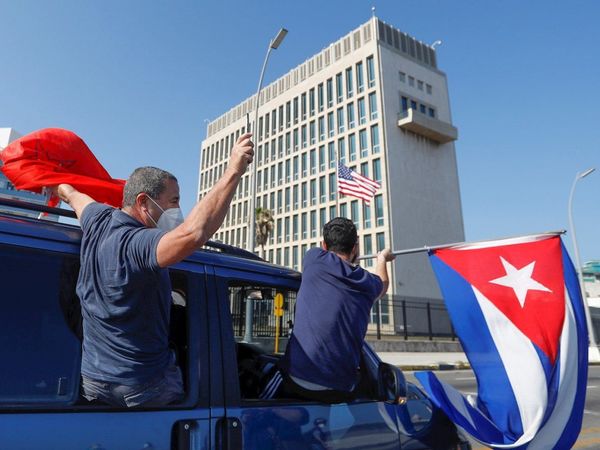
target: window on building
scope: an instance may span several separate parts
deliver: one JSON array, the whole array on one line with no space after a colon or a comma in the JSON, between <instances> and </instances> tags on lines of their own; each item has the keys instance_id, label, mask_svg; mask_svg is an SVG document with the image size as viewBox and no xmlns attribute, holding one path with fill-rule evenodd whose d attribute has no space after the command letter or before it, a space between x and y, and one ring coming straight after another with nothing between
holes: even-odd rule
<instances>
[{"instance_id":1,"label":"window on building","mask_svg":"<svg viewBox=\"0 0 600 450\"><path fill-rule=\"evenodd\" d=\"M290 154L291 150L291 133L289 132L287 132L285 136L285 154L288 155Z\"/></svg>"},{"instance_id":2,"label":"window on building","mask_svg":"<svg viewBox=\"0 0 600 450\"><path fill-rule=\"evenodd\" d=\"M372 245L372 236L369 234L363 236L363 247L360 251L365 255L369 255L373 254ZM373 266L373 260L374 259L370 258L366 260L365 261L365 267L369 267Z\"/></svg>"},{"instance_id":3,"label":"window on building","mask_svg":"<svg viewBox=\"0 0 600 450\"><path fill-rule=\"evenodd\" d=\"M380 152L379 128L379 126L377 125L373 125L371 128L371 143L372 153L376 154Z\"/></svg>"},{"instance_id":4,"label":"window on building","mask_svg":"<svg viewBox=\"0 0 600 450\"><path fill-rule=\"evenodd\" d=\"M338 133L340 133L344 132L345 128L344 119L344 111L343 107L341 107L337 109L337 117Z\"/></svg>"},{"instance_id":5,"label":"window on building","mask_svg":"<svg viewBox=\"0 0 600 450\"><path fill-rule=\"evenodd\" d=\"M370 119L373 120L377 119L378 115L377 101L375 92L374 92L370 94L369 95L369 101Z\"/></svg>"},{"instance_id":6,"label":"window on building","mask_svg":"<svg viewBox=\"0 0 600 450\"><path fill-rule=\"evenodd\" d=\"M304 211L301 215L301 231L302 239L306 239L308 237L307 218L307 213L305 212Z\"/></svg>"},{"instance_id":7,"label":"window on building","mask_svg":"<svg viewBox=\"0 0 600 450\"><path fill-rule=\"evenodd\" d=\"M424 89L424 82L420 80L417 80L417 86L418 90L419 90L423 91Z\"/></svg>"},{"instance_id":8,"label":"window on building","mask_svg":"<svg viewBox=\"0 0 600 450\"><path fill-rule=\"evenodd\" d=\"M340 103L343 101L344 88L343 85L343 77L342 73L338 73L336 76L336 86L337 102Z\"/></svg>"},{"instance_id":9,"label":"window on building","mask_svg":"<svg viewBox=\"0 0 600 450\"><path fill-rule=\"evenodd\" d=\"M301 167L302 175L303 177L307 176L308 172L307 152L303 152L301 155Z\"/></svg>"},{"instance_id":10,"label":"window on building","mask_svg":"<svg viewBox=\"0 0 600 450\"><path fill-rule=\"evenodd\" d=\"M265 118L264 129L265 127L264 133L265 137L269 137L269 131L270 119L270 115L268 112L266 115L265 113Z\"/></svg>"},{"instance_id":11,"label":"window on building","mask_svg":"<svg viewBox=\"0 0 600 450\"><path fill-rule=\"evenodd\" d=\"M290 187L286 187L284 193L285 205L285 211L289 211L290 209L291 202L290 201Z\"/></svg>"},{"instance_id":12,"label":"window on building","mask_svg":"<svg viewBox=\"0 0 600 450\"><path fill-rule=\"evenodd\" d=\"M319 169L322 173L325 169L325 145L324 147L323 145L319 147Z\"/></svg>"},{"instance_id":13,"label":"window on building","mask_svg":"<svg viewBox=\"0 0 600 450\"><path fill-rule=\"evenodd\" d=\"M332 138L335 134L335 133L334 112L329 112L327 116L327 126L328 136Z\"/></svg>"},{"instance_id":14,"label":"window on building","mask_svg":"<svg viewBox=\"0 0 600 450\"><path fill-rule=\"evenodd\" d=\"M297 210L299 207L299 189L298 185L294 185L292 189L292 197L294 208L295 209Z\"/></svg>"},{"instance_id":15,"label":"window on building","mask_svg":"<svg viewBox=\"0 0 600 450\"><path fill-rule=\"evenodd\" d=\"M302 148L306 148L308 144L307 129L307 128L306 124L305 124L301 126L301 134Z\"/></svg>"},{"instance_id":16,"label":"window on building","mask_svg":"<svg viewBox=\"0 0 600 450\"><path fill-rule=\"evenodd\" d=\"M291 103L289 100L286 104L285 111L286 111L285 115L286 123L286 128L290 128L291 124Z\"/></svg>"},{"instance_id":17,"label":"window on building","mask_svg":"<svg viewBox=\"0 0 600 450\"><path fill-rule=\"evenodd\" d=\"M368 87L370 88L374 86L375 84L375 72L374 61L373 56L371 56L367 58L367 73Z\"/></svg>"},{"instance_id":18,"label":"window on building","mask_svg":"<svg viewBox=\"0 0 600 450\"><path fill-rule=\"evenodd\" d=\"M365 157L368 156L368 148L367 133L366 129L363 129L359 131L359 139L360 153L361 157Z\"/></svg>"},{"instance_id":19,"label":"window on building","mask_svg":"<svg viewBox=\"0 0 600 450\"><path fill-rule=\"evenodd\" d=\"M365 229L367 229L371 228L371 209L370 204L363 202L363 225Z\"/></svg>"},{"instance_id":20,"label":"window on building","mask_svg":"<svg viewBox=\"0 0 600 450\"><path fill-rule=\"evenodd\" d=\"M303 182L301 186L301 190L302 204L303 207L306 207L308 203L307 184L307 182Z\"/></svg>"},{"instance_id":21,"label":"window on building","mask_svg":"<svg viewBox=\"0 0 600 450\"><path fill-rule=\"evenodd\" d=\"M315 92L314 88L311 88L309 91L309 114L311 117L315 115Z\"/></svg>"},{"instance_id":22,"label":"window on building","mask_svg":"<svg viewBox=\"0 0 600 450\"><path fill-rule=\"evenodd\" d=\"M333 106L333 82L332 78L331 78L326 81L327 105L329 107Z\"/></svg>"},{"instance_id":23,"label":"window on building","mask_svg":"<svg viewBox=\"0 0 600 450\"><path fill-rule=\"evenodd\" d=\"M432 93L432 85L428 84L426 84L426 90L427 94L431 95Z\"/></svg>"},{"instance_id":24,"label":"window on building","mask_svg":"<svg viewBox=\"0 0 600 450\"><path fill-rule=\"evenodd\" d=\"M293 100L293 120L294 124L297 124L298 122L299 112L299 108L298 103L299 105L298 97L295 97Z\"/></svg>"},{"instance_id":25,"label":"window on building","mask_svg":"<svg viewBox=\"0 0 600 450\"><path fill-rule=\"evenodd\" d=\"M319 218L320 230L322 230L324 226L327 222L326 213L326 208L324 207L319 209Z\"/></svg>"},{"instance_id":26,"label":"window on building","mask_svg":"<svg viewBox=\"0 0 600 450\"><path fill-rule=\"evenodd\" d=\"M375 210L376 222L376 226L380 226L384 225L384 221L383 200L383 196L380 194L375 196L374 201L375 199Z\"/></svg>"},{"instance_id":27,"label":"window on building","mask_svg":"<svg viewBox=\"0 0 600 450\"><path fill-rule=\"evenodd\" d=\"M318 108L318 112L322 112L324 108L324 92L323 83L320 83L317 87L317 94Z\"/></svg>"},{"instance_id":28,"label":"window on building","mask_svg":"<svg viewBox=\"0 0 600 450\"><path fill-rule=\"evenodd\" d=\"M383 232L381 232L376 234L376 251L379 252L386 248L385 245L385 236Z\"/></svg>"},{"instance_id":29,"label":"window on building","mask_svg":"<svg viewBox=\"0 0 600 450\"><path fill-rule=\"evenodd\" d=\"M349 148L349 161L351 162L355 161L357 157L356 152L356 135L353 133L348 136Z\"/></svg>"},{"instance_id":30,"label":"window on building","mask_svg":"<svg viewBox=\"0 0 600 450\"><path fill-rule=\"evenodd\" d=\"M317 200L316 179L312 179L311 181L310 179L310 191L311 201L311 205L316 205L317 201Z\"/></svg>"},{"instance_id":31,"label":"window on building","mask_svg":"<svg viewBox=\"0 0 600 450\"><path fill-rule=\"evenodd\" d=\"M435 118L435 111L432 107L428 108L428 113L430 117Z\"/></svg>"},{"instance_id":32,"label":"window on building","mask_svg":"<svg viewBox=\"0 0 600 450\"><path fill-rule=\"evenodd\" d=\"M323 141L325 138L325 120L324 116L320 116L318 119L318 125L319 141Z\"/></svg>"},{"instance_id":33,"label":"window on building","mask_svg":"<svg viewBox=\"0 0 600 450\"><path fill-rule=\"evenodd\" d=\"M332 141L328 143L328 148L329 164L329 168L335 168L336 164L336 160L337 160L335 152L335 143L336 142Z\"/></svg>"},{"instance_id":34,"label":"window on building","mask_svg":"<svg viewBox=\"0 0 600 450\"><path fill-rule=\"evenodd\" d=\"M315 174L316 172L316 151L315 149L311 149L310 152L310 172L311 174Z\"/></svg>"},{"instance_id":35,"label":"window on building","mask_svg":"<svg viewBox=\"0 0 600 450\"><path fill-rule=\"evenodd\" d=\"M347 113L348 129L350 129L354 128L355 124L355 118L354 103L352 102L347 105Z\"/></svg>"},{"instance_id":36,"label":"window on building","mask_svg":"<svg viewBox=\"0 0 600 450\"><path fill-rule=\"evenodd\" d=\"M352 200L350 205L351 207L351 219L358 230L360 227L359 219L359 215L358 200Z\"/></svg>"},{"instance_id":37,"label":"window on building","mask_svg":"<svg viewBox=\"0 0 600 450\"><path fill-rule=\"evenodd\" d=\"M296 180L298 179L299 175L299 158L298 156L294 156L293 159L293 179Z\"/></svg>"},{"instance_id":38,"label":"window on building","mask_svg":"<svg viewBox=\"0 0 600 450\"><path fill-rule=\"evenodd\" d=\"M316 140L316 125L314 120L309 123L309 130L310 144L313 145L315 144Z\"/></svg>"},{"instance_id":39,"label":"window on building","mask_svg":"<svg viewBox=\"0 0 600 450\"><path fill-rule=\"evenodd\" d=\"M292 232L293 240L298 240L298 216L297 214L292 216Z\"/></svg>"},{"instance_id":40,"label":"window on building","mask_svg":"<svg viewBox=\"0 0 600 450\"><path fill-rule=\"evenodd\" d=\"M361 125L366 123L366 111L365 102L364 98L360 98L359 100L358 98L358 106L359 124L361 124Z\"/></svg>"},{"instance_id":41,"label":"window on building","mask_svg":"<svg viewBox=\"0 0 600 450\"><path fill-rule=\"evenodd\" d=\"M295 128L293 131L293 147L295 151L298 150L299 146L299 139L298 128Z\"/></svg>"},{"instance_id":42,"label":"window on building","mask_svg":"<svg viewBox=\"0 0 600 450\"><path fill-rule=\"evenodd\" d=\"M290 182L291 180L291 165L290 160L289 158L285 160L285 170L286 182Z\"/></svg>"},{"instance_id":43,"label":"window on building","mask_svg":"<svg viewBox=\"0 0 600 450\"><path fill-rule=\"evenodd\" d=\"M364 90L364 81L363 68L363 64L364 63L360 62L356 64L356 72L357 88L357 92L361 94Z\"/></svg>"},{"instance_id":44,"label":"window on building","mask_svg":"<svg viewBox=\"0 0 600 450\"><path fill-rule=\"evenodd\" d=\"M278 156L280 158L282 158L284 154L283 137L284 136L279 136L277 140L277 144Z\"/></svg>"},{"instance_id":45,"label":"window on building","mask_svg":"<svg viewBox=\"0 0 600 450\"><path fill-rule=\"evenodd\" d=\"M327 198L326 180L326 176L321 176L319 179L319 190L320 202L322 203L326 202Z\"/></svg>"},{"instance_id":46,"label":"window on building","mask_svg":"<svg viewBox=\"0 0 600 450\"><path fill-rule=\"evenodd\" d=\"M302 120L305 120L306 118L306 93L302 93L301 96L300 106L301 112L301 116Z\"/></svg>"},{"instance_id":47,"label":"window on building","mask_svg":"<svg viewBox=\"0 0 600 450\"><path fill-rule=\"evenodd\" d=\"M278 213L282 213L283 209L282 192L281 188L280 190L277 191L277 211Z\"/></svg>"},{"instance_id":48,"label":"window on building","mask_svg":"<svg viewBox=\"0 0 600 450\"><path fill-rule=\"evenodd\" d=\"M336 184L336 179L337 177L335 173L331 173L330 175L329 173L329 199L331 200L335 200L336 198L337 189Z\"/></svg>"},{"instance_id":49,"label":"window on building","mask_svg":"<svg viewBox=\"0 0 600 450\"><path fill-rule=\"evenodd\" d=\"M346 162L346 153L345 138L341 137L343 138L338 139L338 154L339 162L343 164L347 163Z\"/></svg>"},{"instance_id":50,"label":"window on building","mask_svg":"<svg viewBox=\"0 0 600 450\"><path fill-rule=\"evenodd\" d=\"M284 249L283 264L284 266L289 267L289 255L290 249L289 247L285 247Z\"/></svg>"},{"instance_id":51,"label":"window on building","mask_svg":"<svg viewBox=\"0 0 600 450\"><path fill-rule=\"evenodd\" d=\"M340 217L348 218L347 217L347 203L342 203L344 204L340 204Z\"/></svg>"},{"instance_id":52,"label":"window on building","mask_svg":"<svg viewBox=\"0 0 600 450\"><path fill-rule=\"evenodd\" d=\"M405 83L406 81L406 74L404 72L400 71L399 72L399 78L400 82Z\"/></svg>"},{"instance_id":53,"label":"window on building","mask_svg":"<svg viewBox=\"0 0 600 450\"><path fill-rule=\"evenodd\" d=\"M420 104L419 107L419 109L422 114L426 114L427 110L426 111L426 106L422 104Z\"/></svg>"},{"instance_id":54,"label":"window on building","mask_svg":"<svg viewBox=\"0 0 600 450\"><path fill-rule=\"evenodd\" d=\"M310 234L311 238L313 238L317 236L317 214L316 210L312 210L311 212L310 210Z\"/></svg>"},{"instance_id":55,"label":"window on building","mask_svg":"<svg viewBox=\"0 0 600 450\"><path fill-rule=\"evenodd\" d=\"M352 67L350 67L346 69L346 97L350 99L353 95L353 74Z\"/></svg>"},{"instance_id":56,"label":"window on building","mask_svg":"<svg viewBox=\"0 0 600 450\"><path fill-rule=\"evenodd\" d=\"M414 87L415 83L415 78L411 76L408 77L409 81L409 86Z\"/></svg>"},{"instance_id":57,"label":"window on building","mask_svg":"<svg viewBox=\"0 0 600 450\"><path fill-rule=\"evenodd\" d=\"M284 236L285 242L289 242L290 238L290 217L285 217L284 220Z\"/></svg>"},{"instance_id":58,"label":"window on building","mask_svg":"<svg viewBox=\"0 0 600 450\"><path fill-rule=\"evenodd\" d=\"M381 183L382 179L381 178L381 167L380 160L379 158L372 160L373 172L373 179L378 182Z\"/></svg>"},{"instance_id":59,"label":"window on building","mask_svg":"<svg viewBox=\"0 0 600 450\"><path fill-rule=\"evenodd\" d=\"M329 220L331 220L337 217L337 213L336 206L334 205L329 207Z\"/></svg>"}]
</instances>

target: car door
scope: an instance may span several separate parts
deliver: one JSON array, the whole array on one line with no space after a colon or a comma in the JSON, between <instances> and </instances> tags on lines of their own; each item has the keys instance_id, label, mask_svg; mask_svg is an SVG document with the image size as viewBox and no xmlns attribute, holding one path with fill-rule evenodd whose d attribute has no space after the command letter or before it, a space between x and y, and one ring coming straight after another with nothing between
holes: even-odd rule
<instances>
[{"instance_id":1,"label":"car door","mask_svg":"<svg viewBox=\"0 0 600 450\"><path fill-rule=\"evenodd\" d=\"M187 262L179 264L172 271L172 278L185 302L184 320L178 325L184 327L184 341L178 342L179 362L185 361L183 369L187 396L181 404L153 409L120 409L89 403L79 397L79 371L81 354L79 301L74 291L80 265L76 252L59 252L55 241L46 249L43 243L22 239L19 245L6 245L0 236L0 259L3 263L0 280L4 290L0 307L0 359L2 366L0 373L0 447L10 449L173 449L210 449L210 424L207 317L205 270L201 264Z\"/></svg>"},{"instance_id":2,"label":"car door","mask_svg":"<svg viewBox=\"0 0 600 450\"><path fill-rule=\"evenodd\" d=\"M400 444L394 408L387 408L384 403L365 398L346 404L328 404L298 400L259 400L256 395L248 395L255 389L248 389L249 382L244 377L261 376L261 369L268 365L259 363L253 370L248 370L248 362L240 359L242 347L246 351L246 344L240 343L246 333L241 333L232 321L231 306L233 302L232 294L242 289L252 292L264 303L265 297L272 298L278 293L283 294L287 303L291 309L299 284L299 279L286 276L273 270L249 271L220 267L215 269L215 286L219 301L219 312L221 331L224 375L227 381L224 387L224 418L231 441L239 444L240 448L261 450L285 448L294 449L374 448L381 449L399 449ZM260 345L252 345L259 349L257 359L273 363L272 343L267 340ZM261 329L260 323L255 329ZM260 352L261 345L265 352Z\"/></svg>"}]
</instances>

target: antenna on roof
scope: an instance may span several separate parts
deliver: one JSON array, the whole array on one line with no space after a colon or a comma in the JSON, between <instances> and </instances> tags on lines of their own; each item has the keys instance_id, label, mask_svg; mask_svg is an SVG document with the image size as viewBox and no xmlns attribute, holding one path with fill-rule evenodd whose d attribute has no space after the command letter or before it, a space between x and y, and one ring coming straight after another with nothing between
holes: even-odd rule
<instances>
[{"instance_id":1,"label":"antenna on roof","mask_svg":"<svg viewBox=\"0 0 600 450\"><path fill-rule=\"evenodd\" d=\"M375 13L376 9L375 6L372 6L371 8L372 14L373 19L375 17Z\"/></svg>"}]
</instances>

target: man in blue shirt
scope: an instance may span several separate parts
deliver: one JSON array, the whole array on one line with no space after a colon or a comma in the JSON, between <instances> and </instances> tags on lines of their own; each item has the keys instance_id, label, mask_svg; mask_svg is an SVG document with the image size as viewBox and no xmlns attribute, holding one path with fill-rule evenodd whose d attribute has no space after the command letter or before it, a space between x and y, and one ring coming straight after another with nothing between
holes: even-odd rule
<instances>
[{"instance_id":1,"label":"man in blue shirt","mask_svg":"<svg viewBox=\"0 0 600 450\"><path fill-rule=\"evenodd\" d=\"M389 284L387 263L395 258L388 248L377 255L376 274L372 274L356 264L359 252L357 231L352 221L345 218L336 218L324 225L322 248L313 248L305 254L301 287L297 297L294 328L285 353L280 362L281 384L276 374L263 392L262 398L294 396L328 402L343 402L353 398L353 392L358 383L358 373L361 351L368 324L370 311L374 301L386 292Z\"/></svg>"},{"instance_id":2,"label":"man in blue shirt","mask_svg":"<svg viewBox=\"0 0 600 450\"><path fill-rule=\"evenodd\" d=\"M93 198L66 184L60 184L56 190L61 199L72 206L82 226L81 265L77 288L82 307L83 325L82 388L84 397L89 400L99 400L114 406L160 406L181 400L184 394L181 373L168 346L171 299L171 285L167 267L180 261L202 246L219 227L224 219L238 184L254 154L250 133L240 137L232 149L228 167L210 192L201 199L184 220L179 207L179 186L175 177L166 171L152 167L137 168L128 179L124 188L122 210L95 202Z\"/></svg>"}]
</instances>

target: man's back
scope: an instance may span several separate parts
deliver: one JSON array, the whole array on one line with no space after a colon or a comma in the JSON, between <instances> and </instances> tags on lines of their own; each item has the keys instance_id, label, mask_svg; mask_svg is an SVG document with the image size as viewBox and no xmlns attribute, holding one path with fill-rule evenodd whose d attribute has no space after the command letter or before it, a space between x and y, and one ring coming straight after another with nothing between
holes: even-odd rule
<instances>
[{"instance_id":1,"label":"man's back","mask_svg":"<svg viewBox=\"0 0 600 450\"><path fill-rule=\"evenodd\" d=\"M303 278L296 305L294 330L282 361L282 368L291 376L310 383L341 391L351 391L356 382L361 348L366 332L370 310L374 301L383 289L381 279L358 266L352 265L334 253L317 248L308 251L304 260Z\"/></svg>"},{"instance_id":2,"label":"man's back","mask_svg":"<svg viewBox=\"0 0 600 450\"><path fill-rule=\"evenodd\" d=\"M81 253L81 267L77 290L81 300L84 323L82 374L95 380L131 385L142 383L151 379L166 369L170 360L168 345L168 322L171 298L168 270L159 268L156 258L156 246L164 231L147 228L126 213L98 203L91 203L84 209L81 219L83 234Z\"/></svg>"}]
</instances>

